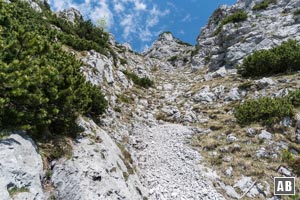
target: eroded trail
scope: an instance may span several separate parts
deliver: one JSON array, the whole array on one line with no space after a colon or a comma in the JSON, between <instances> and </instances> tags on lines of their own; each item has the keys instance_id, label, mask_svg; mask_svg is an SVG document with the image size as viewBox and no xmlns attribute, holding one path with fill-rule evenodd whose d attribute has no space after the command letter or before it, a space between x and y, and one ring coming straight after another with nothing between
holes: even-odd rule
<instances>
[{"instance_id":1,"label":"eroded trail","mask_svg":"<svg viewBox=\"0 0 300 200\"><path fill-rule=\"evenodd\" d=\"M165 123L160 125L156 125L151 127L142 126L138 126L133 129L132 136L135 148L133 154L137 161L142 184L149 189L149 195L151 200L177 200L194 199L224 199L211 185L211 183L203 176L204 170L201 164L202 158L198 151L194 150L190 144L194 131L189 127L178 124ZM175 72L174 74L168 74L168 79L162 78L160 82L161 88L159 93L165 96L164 100L158 100L159 104L163 107L170 102L175 106L176 100L180 101L180 98L184 92L183 88L186 88L189 83L175 80L184 78L182 74L178 76Z\"/></svg>"},{"instance_id":2,"label":"eroded trail","mask_svg":"<svg viewBox=\"0 0 300 200\"><path fill-rule=\"evenodd\" d=\"M136 152L136 156L138 159L142 183L150 189L150 199L156 200L183 199L224 199L221 195L216 192L214 188L210 185L202 175L203 173L203 169L201 165L201 155L190 147L189 140L193 134L193 131L186 127L181 125L169 124L165 124L146 129L142 128L135 130L135 135L144 142L144 148Z\"/></svg>"}]
</instances>

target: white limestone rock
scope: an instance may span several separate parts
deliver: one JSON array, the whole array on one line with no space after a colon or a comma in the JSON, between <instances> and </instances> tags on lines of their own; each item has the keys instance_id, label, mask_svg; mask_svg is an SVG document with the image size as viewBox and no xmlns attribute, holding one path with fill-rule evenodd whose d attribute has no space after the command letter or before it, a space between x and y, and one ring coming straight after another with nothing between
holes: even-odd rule
<instances>
[{"instance_id":1,"label":"white limestone rock","mask_svg":"<svg viewBox=\"0 0 300 200\"><path fill-rule=\"evenodd\" d=\"M92 50L93 51L89 51L87 56L82 59L82 61L87 65L81 68L83 73L86 77L87 80L96 85L100 85L105 81L109 84L113 84L115 80L113 73L113 61L105 56L96 52ZM124 76L120 78L124 80Z\"/></svg>"},{"instance_id":2,"label":"white limestone rock","mask_svg":"<svg viewBox=\"0 0 300 200\"><path fill-rule=\"evenodd\" d=\"M193 100L196 102L209 103L211 103L216 100L217 97L216 96L213 92L210 91L210 87L208 86L206 86L197 93L193 96Z\"/></svg>"},{"instance_id":3,"label":"white limestone rock","mask_svg":"<svg viewBox=\"0 0 300 200\"><path fill-rule=\"evenodd\" d=\"M252 9L254 5L260 2L256 0L240 0L232 6L222 6L217 9L210 18L206 26L202 28L201 32L197 40L197 46L199 50L193 57L191 62L194 69L199 69L209 65L210 70L217 70L224 66L228 69L237 67L245 57L258 50L264 49L268 49L290 39L300 40L300 16L293 16L293 12L299 8L299 2L296 0L278 0L276 4L272 4L266 9L258 11L253 11ZM216 31L220 25L221 20L237 11L238 10L242 10L246 12L248 16L247 20L236 23L229 23L223 26L220 33L216 34Z\"/></svg>"},{"instance_id":4,"label":"white limestone rock","mask_svg":"<svg viewBox=\"0 0 300 200\"><path fill-rule=\"evenodd\" d=\"M75 140L73 148L73 154L72 158L68 160L62 159L57 162L54 167L51 179L55 188L55 197L59 199L70 199L74 200L93 199L109 199L113 200L117 199L140 200L147 196L147 193L139 181L138 177L136 175L129 157L125 158L120 149L105 131L98 127L95 123L90 120L79 119L78 124L85 129L85 134L90 136L99 138L98 142L88 137L81 137Z\"/></svg>"},{"instance_id":5,"label":"white limestone rock","mask_svg":"<svg viewBox=\"0 0 300 200\"><path fill-rule=\"evenodd\" d=\"M171 64L173 67L178 68L182 67L187 66L190 61L191 53L194 49L194 47L193 46L183 42L173 36L172 33L168 32L163 32L159 37L153 44L144 54L147 58L156 58L162 61L164 61Z\"/></svg>"},{"instance_id":6,"label":"white limestone rock","mask_svg":"<svg viewBox=\"0 0 300 200\"><path fill-rule=\"evenodd\" d=\"M272 133L265 131L267 130L262 130L260 134L258 136L259 139L267 140L270 141L271 140L273 136Z\"/></svg>"},{"instance_id":7,"label":"white limestone rock","mask_svg":"<svg viewBox=\"0 0 300 200\"><path fill-rule=\"evenodd\" d=\"M34 143L30 138L23 133L20 132L19 134L13 133L3 139L0 139L0 193L1 199L6 200L10 200L11 198L8 191L13 188L25 189L25 192L18 193L14 195L14 199L42 200L47 200L46 196L43 191L41 180L41 177L43 173L43 163L40 155L38 154L36 145Z\"/></svg>"},{"instance_id":8,"label":"white limestone rock","mask_svg":"<svg viewBox=\"0 0 300 200\"><path fill-rule=\"evenodd\" d=\"M77 20L82 19L82 15L81 15L80 11L74 8L70 8L59 12L58 15L62 18L74 24L75 24Z\"/></svg>"}]
</instances>

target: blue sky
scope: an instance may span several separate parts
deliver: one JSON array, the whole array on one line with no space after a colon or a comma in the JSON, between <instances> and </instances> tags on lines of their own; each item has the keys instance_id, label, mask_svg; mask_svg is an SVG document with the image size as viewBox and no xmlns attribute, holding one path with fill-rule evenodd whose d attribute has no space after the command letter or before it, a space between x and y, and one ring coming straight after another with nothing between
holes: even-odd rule
<instances>
[{"instance_id":1,"label":"blue sky","mask_svg":"<svg viewBox=\"0 0 300 200\"><path fill-rule=\"evenodd\" d=\"M219 5L224 4L232 5L237 0L66 0L62 1L54 0L50 0L51 7L56 11L71 7L77 8L84 15L85 19L90 19L95 23L100 19L105 19L106 23L107 31L113 33L117 41L121 43L128 42L132 45L133 49L137 51L141 51L150 46L160 33L166 31L170 31L178 38L188 43L195 44L197 36L199 35L201 27L205 25L209 17L212 13Z\"/></svg>"}]
</instances>

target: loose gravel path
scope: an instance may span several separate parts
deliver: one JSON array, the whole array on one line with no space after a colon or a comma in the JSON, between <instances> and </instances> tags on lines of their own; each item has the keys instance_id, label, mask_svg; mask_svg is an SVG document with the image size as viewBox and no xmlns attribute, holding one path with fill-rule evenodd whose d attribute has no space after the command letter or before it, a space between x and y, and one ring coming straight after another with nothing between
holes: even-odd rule
<instances>
[{"instance_id":1,"label":"loose gravel path","mask_svg":"<svg viewBox=\"0 0 300 200\"><path fill-rule=\"evenodd\" d=\"M150 200L203 200L220 200L224 199L221 195L217 193L213 187L209 183L201 174L203 174L203 169L200 164L201 160L201 155L195 150L191 148L188 141L193 136L193 131L185 126L173 124L167 124L163 125L159 125L151 128L141 128L134 131L134 137L138 138L138 141L142 141L144 147L136 149L135 155L138 159L139 171L142 183L150 190Z\"/></svg>"}]
</instances>

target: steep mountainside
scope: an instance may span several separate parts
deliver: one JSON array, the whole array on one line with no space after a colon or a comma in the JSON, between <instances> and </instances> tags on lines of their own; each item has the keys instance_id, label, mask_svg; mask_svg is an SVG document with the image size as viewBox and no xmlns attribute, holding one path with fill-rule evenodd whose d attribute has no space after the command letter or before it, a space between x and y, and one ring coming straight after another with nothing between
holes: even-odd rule
<instances>
[{"instance_id":1,"label":"steep mountainside","mask_svg":"<svg viewBox=\"0 0 300 200\"><path fill-rule=\"evenodd\" d=\"M276 1L260 0L239 0L236 4L230 7L228 6L222 6L216 10L210 18L207 25L202 29L197 41L197 49L199 49L198 53L193 58L192 67L198 69L208 65L210 70L215 70L223 66L227 68L235 68L242 60L246 56L257 50L263 49L267 49L290 39L294 39L299 40L300 16L297 12L299 8L299 1L295 0L280 0ZM240 10L244 11L248 17L241 22L224 24L218 32L217 34L217 29L221 26L222 20ZM262 7L256 10L254 6L262 2L266 2L267 7Z\"/></svg>"},{"instance_id":2,"label":"steep mountainside","mask_svg":"<svg viewBox=\"0 0 300 200\"><path fill-rule=\"evenodd\" d=\"M299 19L300 2L295 0L241 0L232 6L222 6L215 11L197 39L198 44L194 47L177 39L169 32L162 33L150 48L143 55L132 51L129 44L120 44L114 40L113 36L83 19L79 11L73 8L56 13L51 12L46 1L25 0L25 4L18 1L0 0L0 79L0 106L0 199L70 200L111 199L143 200L222 199L281 199L273 194L273 176L299 176L300 160L300 109L300 83L299 74L300 46L292 41L285 43L289 38L299 40ZM265 66L282 65L283 70L270 71L270 77L262 77ZM260 49L269 49L274 46L280 47L272 52L254 52ZM240 71L251 71L246 79ZM29 34L23 34L25 29Z\"/></svg>"}]
</instances>

